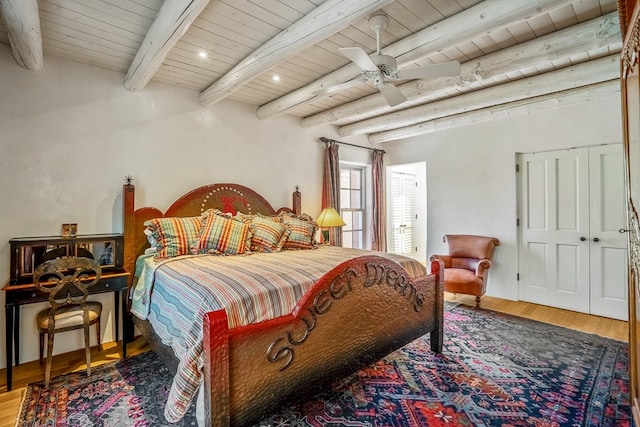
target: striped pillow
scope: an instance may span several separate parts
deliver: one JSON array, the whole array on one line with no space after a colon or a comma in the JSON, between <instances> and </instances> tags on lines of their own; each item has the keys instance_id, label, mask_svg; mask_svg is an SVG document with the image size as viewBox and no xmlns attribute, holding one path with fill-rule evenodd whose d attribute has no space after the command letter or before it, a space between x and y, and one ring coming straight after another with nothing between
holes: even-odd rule
<instances>
[{"instance_id":1,"label":"striped pillow","mask_svg":"<svg viewBox=\"0 0 640 427\"><path fill-rule=\"evenodd\" d=\"M282 245L290 234L290 230L279 222L271 218L259 215L251 216L250 223L252 233L250 251L263 252L278 252L282 249Z\"/></svg>"},{"instance_id":2,"label":"striped pillow","mask_svg":"<svg viewBox=\"0 0 640 427\"><path fill-rule=\"evenodd\" d=\"M317 247L317 243L315 240L315 235L318 229L317 223L311 219L311 217L305 214L301 215L297 215L288 213L281 213L278 217L282 224L291 230L289 235L283 245L283 249L309 249Z\"/></svg>"},{"instance_id":3,"label":"striped pillow","mask_svg":"<svg viewBox=\"0 0 640 427\"><path fill-rule=\"evenodd\" d=\"M226 215L219 211L211 209L202 214L201 221L201 229L197 239L193 243L191 247L191 253L196 254L243 254L247 249L251 237L249 225L243 222Z\"/></svg>"},{"instance_id":4,"label":"striped pillow","mask_svg":"<svg viewBox=\"0 0 640 427\"><path fill-rule=\"evenodd\" d=\"M190 249L193 242L197 239L200 228L200 217L168 217L164 218L156 218L146 221L144 224L151 233L152 238L156 240L156 247L157 251L155 256L159 258L166 258L190 254Z\"/></svg>"}]
</instances>

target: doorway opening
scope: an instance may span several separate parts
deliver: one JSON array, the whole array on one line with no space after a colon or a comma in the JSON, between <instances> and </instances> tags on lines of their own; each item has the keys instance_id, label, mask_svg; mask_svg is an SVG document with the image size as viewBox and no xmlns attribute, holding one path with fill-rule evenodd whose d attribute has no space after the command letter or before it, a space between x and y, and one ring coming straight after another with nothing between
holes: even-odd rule
<instances>
[{"instance_id":1,"label":"doorway opening","mask_svg":"<svg viewBox=\"0 0 640 427\"><path fill-rule=\"evenodd\" d=\"M389 252L401 254L415 259L425 264L427 263L427 196L426 173L426 161L408 164L396 165L386 167L387 240L387 248Z\"/></svg>"}]
</instances>

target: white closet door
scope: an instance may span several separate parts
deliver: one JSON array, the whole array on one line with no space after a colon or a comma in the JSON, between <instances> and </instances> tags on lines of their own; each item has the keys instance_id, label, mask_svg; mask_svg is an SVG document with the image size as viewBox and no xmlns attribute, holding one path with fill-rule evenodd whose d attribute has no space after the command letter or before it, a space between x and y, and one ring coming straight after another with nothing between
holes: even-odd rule
<instances>
[{"instance_id":1,"label":"white closet door","mask_svg":"<svg viewBox=\"0 0 640 427\"><path fill-rule=\"evenodd\" d=\"M588 148L526 154L521 157L521 232L519 296L520 300L582 312L589 312L589 201Z\"/></svg>"},{"instance_id":2,"label":"white closet door","mask_svg":"<svg viewBox=\"0 0 640 427\"><path fill-rule=\"evenodd\" d=\"M616 144L590 148L590 199L591 203L590 216L590 313L602 316L624 320L628 318L627 300L628 296L627 273L627 249L625 195L622 146Z\"/></svg>"}]
</instances>

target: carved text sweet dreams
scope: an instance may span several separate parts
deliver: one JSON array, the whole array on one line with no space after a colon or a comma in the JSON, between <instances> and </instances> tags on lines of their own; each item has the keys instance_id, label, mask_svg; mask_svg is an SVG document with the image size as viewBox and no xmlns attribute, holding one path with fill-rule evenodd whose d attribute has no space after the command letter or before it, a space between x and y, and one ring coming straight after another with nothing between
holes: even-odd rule
<instances>
[{"instance_id":1,"label":"carved text sweet dreams","mask_svg":"<svg viewBox=\"0 0 640 427\"><path fill-rule=\"evenodd\" d=\"M387 285L394 288L400 295L406 298L416 312L421 312L424 302L424 296L404 274L387 265L369 262L365 264L365 276L363 281L355 269L350 268L335 278L328 287L317 293L311 306L306 308L306 312L299 317L301 328L292 329L286 332L285 337L280 337L271 342L267 350L267 358L272 363L285 362L278 370L282 371L289 367L294 358L294 346L303 344L315 327L319 317L327 313L334 302L343 298L361 282L364 289L378 285Z\"/></svg>"}]
</instances>

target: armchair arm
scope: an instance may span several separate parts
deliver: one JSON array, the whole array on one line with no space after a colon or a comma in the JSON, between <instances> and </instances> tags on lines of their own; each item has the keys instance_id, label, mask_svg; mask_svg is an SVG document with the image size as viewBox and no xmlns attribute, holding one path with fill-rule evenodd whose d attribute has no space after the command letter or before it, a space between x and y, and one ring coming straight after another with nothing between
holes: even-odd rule
<instances>
[{"instance_id":1,"label":"armchair arm","mask_svg":"<svg viewBox=\"0 0 640 427\"><path fill-rule=\"evenodd\" d=\"M482 259L480 260L479 260L477 265L476 268L476 276L480 277L484 277L484 272L491 267L491 261L488 259Z\"/></svg>"},{"instance_id":2,"label":"armchair arm","mask_svg":"<svg viewBox=\"0 0 640 427\"><path fill-rule=\"evenodd\" d=\"M451 268L452 264L451 259L452 257L448 255L443 255L435 254L430 257L430 262L433 262L437 260L441 260L443 263L445 268Z\"/></svg>"}]
</instances>

